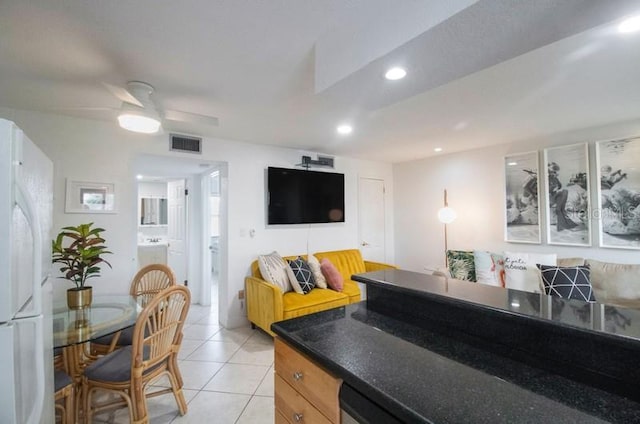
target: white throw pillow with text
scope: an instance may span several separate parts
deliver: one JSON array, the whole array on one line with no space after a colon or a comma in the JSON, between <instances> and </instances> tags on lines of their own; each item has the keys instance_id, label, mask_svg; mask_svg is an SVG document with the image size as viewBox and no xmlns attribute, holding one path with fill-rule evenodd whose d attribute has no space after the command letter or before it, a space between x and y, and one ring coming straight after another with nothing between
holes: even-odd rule
<instances>
[{"instance_id":1,"label":"white throw pillow with text","mask_svg":"<svg viewBox=\"0 0 640 424\"><path fill-rule=\"evenodd\" d=\"M531 292L541 292L541 281L540 272L535 265L537 264L557 266L557 254L551 254L529 253L509 252L505 252L504 259L505 280L507 288L521 290Z\"/></svg>"}]
</instances>

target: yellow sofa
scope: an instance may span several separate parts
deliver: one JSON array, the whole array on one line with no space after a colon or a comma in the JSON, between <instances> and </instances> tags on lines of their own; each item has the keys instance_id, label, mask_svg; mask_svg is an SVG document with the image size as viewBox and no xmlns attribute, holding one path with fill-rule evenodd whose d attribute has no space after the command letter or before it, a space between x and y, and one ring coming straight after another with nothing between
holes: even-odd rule
<instances>
[{"instance_id":1,"label":"yellow sofa","mask_svg":"<svg viewBox=\"0 0 640 424\"><path fill-rule=\"evenodd\" d=\"M363 260L360 251L356 249L322 252L313 254L320 260L326 258L333 263L344 278L344 287L342 292L337 292L333 290L315 288L305 295L299 294L292 291L285 293L277 286L269 283L263 279L259 269L257 260L251 263L251 276L245 277L248 320L249 319L253 326L257 326L273 336L270 327L273 322L284 320L349 304L360 301L360 290L358 284L351 280L351 275L355 274L383 269L396 268L391 265ZM283 259L294 259L298 256L290 256ZM306 259L306 254L301 256Z\"/></svg>"}]
</instances>

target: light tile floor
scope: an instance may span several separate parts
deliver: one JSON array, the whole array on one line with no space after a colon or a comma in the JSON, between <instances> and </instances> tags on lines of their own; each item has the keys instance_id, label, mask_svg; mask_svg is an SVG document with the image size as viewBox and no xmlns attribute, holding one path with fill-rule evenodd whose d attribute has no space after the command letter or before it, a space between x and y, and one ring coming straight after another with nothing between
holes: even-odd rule
<instances>
[{"instance_id":1,"label":"light tile floor","mask_svg":"<svg viewBox=\"0 0 640 424\"><path fill-rule=\"evenodd\" d=\"M214 422L218 424L274 424L274 386L273 373L274 350L272 338L264 332L246 327L234 329L226 329L218 326L217 300L212 307L204 307L197 305L191 305L184 331L184 337L179 355L179 365L184 381L183 389L189 410L185 416L180 416L173 395L169 394L147 400L151 424L177 423L175 424ZM128 422L128 412L124 409L114 412L94 416L94 423L112 423L119 424ZM156 385L165 386L169 382L160 380Z\"/></svg>"}]
</instances>

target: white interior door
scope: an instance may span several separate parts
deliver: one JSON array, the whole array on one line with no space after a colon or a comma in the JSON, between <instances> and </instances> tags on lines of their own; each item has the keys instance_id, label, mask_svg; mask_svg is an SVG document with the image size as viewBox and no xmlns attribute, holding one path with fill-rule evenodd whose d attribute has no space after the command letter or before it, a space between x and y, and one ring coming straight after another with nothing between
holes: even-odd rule
<instances>
[{"instance_id":1,"label":"white interior door","mask_svg":"<svg viewBox=\"0 0 640 424\"><path fill-rule=\"evenodd\" d=\"M183 284L187 279L187 254L186 207L186 180L168 181L168 241L167 262L174 272L178 283Z\"/></svg>"},{"instance_id":2,"label":"white interior door","mask_svg":"<svg viewBox=\"0 0 640 424\"><path fill-rule=\"evenodd\" d=\"M367 178L359 178L359 203L358 207L359 213L359 247L364 258L372 261L385 262L385 189L383 180Z\"/></svg>"}]
</instances>

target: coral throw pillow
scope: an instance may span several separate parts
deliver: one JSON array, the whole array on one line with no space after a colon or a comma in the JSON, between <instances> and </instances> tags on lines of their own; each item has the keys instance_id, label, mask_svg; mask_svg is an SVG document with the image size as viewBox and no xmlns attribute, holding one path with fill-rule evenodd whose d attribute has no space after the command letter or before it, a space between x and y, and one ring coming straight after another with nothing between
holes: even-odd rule
<instances>
[{"instance_id":1,"label":"coral throw pillow","mask_svg":"<svg viewBox=\"0 0 640 424\"><path fill-rule=\"evenodd\" d=\"M343 291L343 285L344 281L342 276L335 266L327 259L325 258L320 261L320 267L321 271L325 278L328 286L332 289L339 292Z\"/></svg>"}]
</instances>

